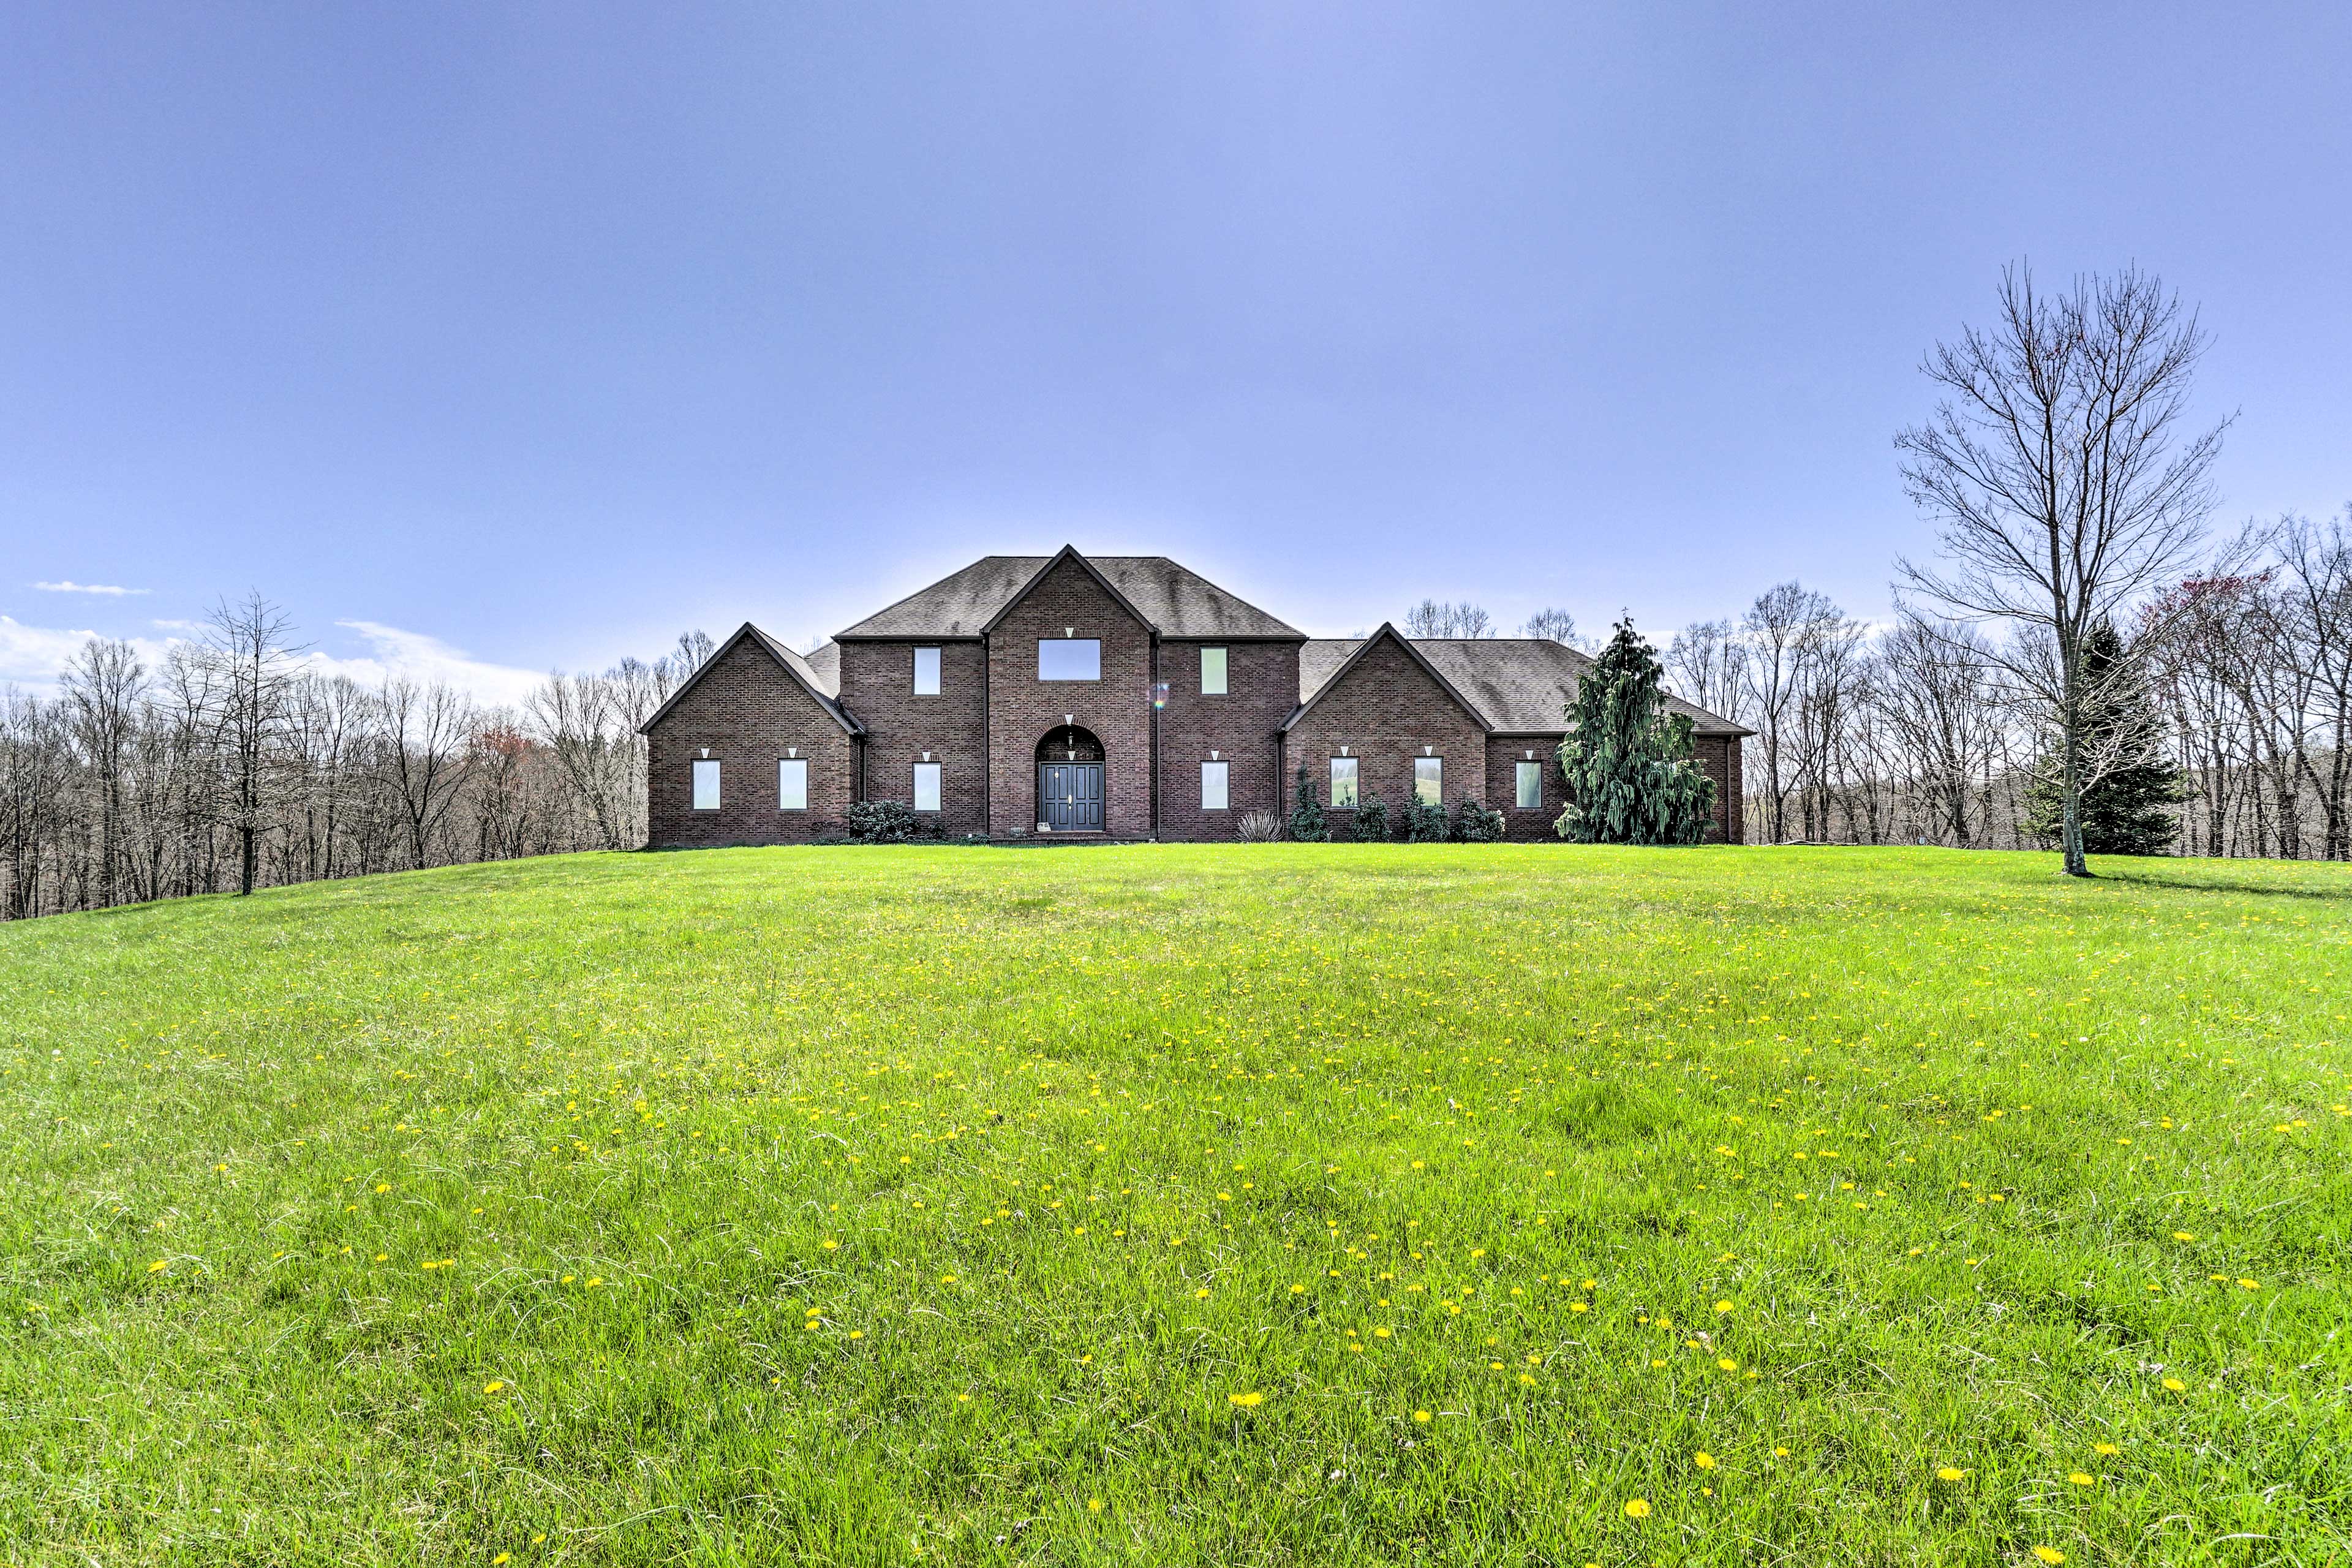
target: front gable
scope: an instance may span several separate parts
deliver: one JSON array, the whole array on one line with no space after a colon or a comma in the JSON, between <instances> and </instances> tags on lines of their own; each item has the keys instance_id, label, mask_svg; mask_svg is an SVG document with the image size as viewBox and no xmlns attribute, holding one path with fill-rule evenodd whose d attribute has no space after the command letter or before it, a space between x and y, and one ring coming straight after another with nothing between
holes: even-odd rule
<instances>
[{"instance_id":1,"label":"front gable","mask_svg":"<svg viewBox=\"0 0 2352 1568\"><path fill-rule=\"evenodd\" d=\"M1465 721L1483 731L1488 721L1420 651L1388 623L1381 624L1313 693L1306 694L1298 709L1284 722L1284 731L1297 730L1324 702L1370 695L1376 688L1381 701L1410 693L1423 699L1413 706L1424 711L1433 702L1451 721Z\"/></svg>"}]
</instances>

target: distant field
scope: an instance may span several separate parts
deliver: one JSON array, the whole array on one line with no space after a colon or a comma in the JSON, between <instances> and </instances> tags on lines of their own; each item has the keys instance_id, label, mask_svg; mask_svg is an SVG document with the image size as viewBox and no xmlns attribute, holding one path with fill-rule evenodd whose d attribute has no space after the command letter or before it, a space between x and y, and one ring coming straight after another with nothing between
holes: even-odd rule
<instances>
[{"instance_id":1,"label":"distant field","mask_svg":"<svg viewBox=\"0 0 2352 1568\"><path fill-rule=\"evenodd\" d=\"M0 1562L58 1563L2340 1563L2351 1556L2352 873L2336 866L2107 861L2105 880L2063 884L2050 858L1921 851L1284 846L1008 850L768 850L551 858L0 926Z\"/></svg>"}]
</instances>

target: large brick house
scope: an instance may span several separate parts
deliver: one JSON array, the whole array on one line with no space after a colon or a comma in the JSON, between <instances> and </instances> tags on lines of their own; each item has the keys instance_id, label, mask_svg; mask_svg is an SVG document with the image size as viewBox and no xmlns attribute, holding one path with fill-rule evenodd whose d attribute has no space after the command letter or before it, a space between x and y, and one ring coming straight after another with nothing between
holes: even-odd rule
<instances>
[{"instance_id":1,"label":"large brick house","mask_svg":"<svg viewBox=\"0 0 2352 1568\"><path fill-rule=\"evenodd\" d=\"M1313 639L1164 557L1087 557L1068 546L1052 557L989 556L853 626L805 658L746 623L646 721L650 841L656 847L785 843L839 834L853 802L898 799L936 817L942 835L1203 840L1234 837L1237 819L1252 808L1287 813L1292 775L1303 763L1343 837L1358 801L1478 798L1503 812L1510 838L1549 839L1563 800L1555 752L1587 656L1549 639L1409 639L1386 624L1363 639ZM1698 758L1717 784L1717 836L1739 838L1741 727L1677 701L1695 721Z\"/></svg>"}]
</instances>

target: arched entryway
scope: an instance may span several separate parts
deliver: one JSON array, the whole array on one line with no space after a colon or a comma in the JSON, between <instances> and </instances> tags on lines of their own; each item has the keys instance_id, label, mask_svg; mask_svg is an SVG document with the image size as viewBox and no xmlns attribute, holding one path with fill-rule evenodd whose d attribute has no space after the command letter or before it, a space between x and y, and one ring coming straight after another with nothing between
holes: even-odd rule
<instances>
[{"instance_id":1,"label":"arched entryway","mask_svg":"<svg viewBox=\"0 0 2352 1568\"><path fill-rule=\"evenodd\" d=\"M1066 725L1046 732L1036 746L1037 779L1037 824L1040 832L1102 832L1105 826L1105 756L1099 739L1083 727Z\"/></svg>"}]
</instances>

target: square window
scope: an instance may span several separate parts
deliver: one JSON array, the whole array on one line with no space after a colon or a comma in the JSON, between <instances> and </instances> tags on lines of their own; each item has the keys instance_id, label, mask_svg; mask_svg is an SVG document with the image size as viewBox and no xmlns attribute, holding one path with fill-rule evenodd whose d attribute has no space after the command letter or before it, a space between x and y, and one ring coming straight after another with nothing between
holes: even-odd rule
<instances>
[{"instance_id":1,"label":"square window","mask_svg":"<svg viewBox=\"0 0 2352 1568\"><path fill-rule=\"evenodd\" d=\"M1228 763L1221 761L1201 763L1202 809L1222 811L1228 808Z\"/></svg>"},{"instance_id":2,"label":"square window","mask_svg":"<svg viewBox=\"0 0 2352 1568\"><path fill-rule=\"evenodd\" d=\"M1522 760L1516 764L1516 805L1521 809L1533 809L1540 807L1542 765L1539 762Z\"/></svg>"},{"instance_id":3,"label":"square window","mask_svg":"<svg viewBox=\"0 0 2352 1568\"><path fill-rule=\"evenodd\" d=\"M1100 679L1099 638L1067 638L1064 639L1040 639L1038 643L1038 679L1043 681L1095 681Z\"/></svg>"},{"instance_id":4,"label":"square window","mask_svg":"<svg viewBox=\"0 0 2352 1568\"><path fill-rule=\"evenodd\" d=\"M1417 803L1427 805L1442 805L1444 802L1443 779L1443 759L1432 757L1413 758L1414 780L1414 796Z\"/></svg>"},{"instance_id":5,"label":"square window","mask_svg":"<svg viewBox=\"0 0 2352 1568\"><path fill-rule=\"evenodd\" d=\"M1227 651L1224 647L1205 647L1201 650L1201 692L1204 695L1223 695L1228 692Z\"/></svg>"},{"instance_id":6,"label":"square window","mask_svg":"<svg viewBox=\"0 0 2352 1568\"><path fill-rule=\"evenodd\" d=\"M1359 759L1351 757L1330 758L1330 805L1335 808L1353 809L1359 805Z\"/></svg>"},{"instance_id":7,"label":"square window","mask_svg":"<svg viewBox=\"0 0 2352 1568\"><path fill-rule=\"evenodd\" d=\"M721 764L718 759L701 759L693 761L691 769L693 809L713 811L719 809L721 799Z\"/></svg>"},{"instance_id":8,"label":"square window","mask_svg":"<svg viewBox=\"0 0 2352 1568\"><path fill-rule=\"evenodd\" d=\"M918 647L913 650L913 695L938 695L940 691L940 649L937 647Z\"/></svg>"},{"instance_id":9,"label":"square window","mask_svg":"<svg viewBox=\"0 0 2352 1568\"><path fill-rule=\"evenodd\" d=\"M941 764L937 763L917 763L913 770L913 809L919 812L937 812L940 810L941 783Z\"/></svg>"},{"instance_id":10,"label":"square window","mask_svg":"<svg viewBox=\"0 0 2352 1568\"><path fill-rule=\"evenodd\" d=\"M790 811L806 810L807 806L808 763L806 759L780 759L779 763L779 809Z\"/></svg>"}]
</instances>

